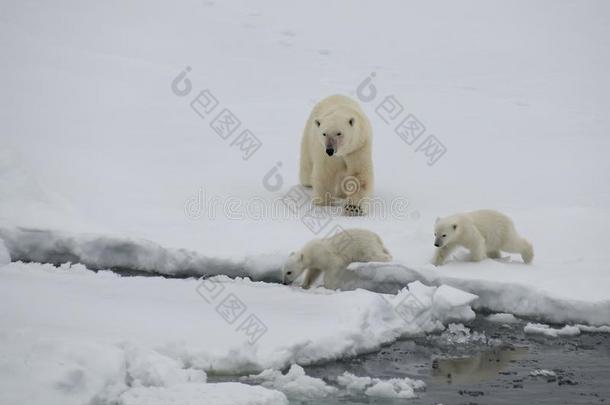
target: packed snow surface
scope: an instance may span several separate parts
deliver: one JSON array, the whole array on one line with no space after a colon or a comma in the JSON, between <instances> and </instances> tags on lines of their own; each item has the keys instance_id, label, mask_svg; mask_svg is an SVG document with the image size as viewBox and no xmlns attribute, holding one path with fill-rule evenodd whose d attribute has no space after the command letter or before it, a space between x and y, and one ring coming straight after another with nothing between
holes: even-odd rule
<instances>
[{"instance_id":1,"label":"packed snow surface","mask_svg":"<svg viewBox=\"0 0 610 405\"><path fill-rule=\"evenodd\" d=\"M163 401L169 398L194 398L200 393L223 391L221 387L211 387L205 384L210 373L243 374L262 371L258 378L271 388L280 389L290 396L301 394L306 397L316 390L334 391L319 386L296 365L284 376L278 370L293 364L304 365L372 351L399 338L443 330L450 320L469 321L475 316L470 306L477 296L450 288L429 287L415 281L395 295L376 293L361 289L339 293L321 288L309 290L288 286L219 276L202 280L192 279L166 279L159 277L122 277L108 271L93 272L80 265L64 265L58 268L51 265L12 263L0 268L0 346L3 354L0 358L0 403L7 403L81 403L96 399L111 401L118 398L125 403Z\"/></svg>"}]
</instances>

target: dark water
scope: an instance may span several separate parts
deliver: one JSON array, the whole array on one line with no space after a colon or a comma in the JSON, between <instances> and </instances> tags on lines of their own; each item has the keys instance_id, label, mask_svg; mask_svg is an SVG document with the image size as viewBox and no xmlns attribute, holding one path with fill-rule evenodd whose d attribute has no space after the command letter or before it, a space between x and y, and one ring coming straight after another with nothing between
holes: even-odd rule
<instances>
[{"instance_id":1,"label":"dark water","mask_svg":"<svg viewBox=\"0 0 610 405\"><path fill-rule=\"evenodd\" d=\"M416 378L426 382L427 388L415 399L378 399L365 396L349 396L343 395L331 398L304 401L292 400L290 404L439 404L591 404L610 403L610 333L587 334L566 338L547 338L537 335L524 335L523 330L524 323L511 324L509 328L486 320L480 314L476 321L467 326L474 332L483 333L466 342L454 343L439 335L399 341L374 353L335 362L305 367L307 374L315 377L322 378L330 384L335 384L335 377L347 371L359 376L367 376L381 378ZM535 369L554 370L556 377L535 377L529 375Z\"/></svg>"}]
</instances>

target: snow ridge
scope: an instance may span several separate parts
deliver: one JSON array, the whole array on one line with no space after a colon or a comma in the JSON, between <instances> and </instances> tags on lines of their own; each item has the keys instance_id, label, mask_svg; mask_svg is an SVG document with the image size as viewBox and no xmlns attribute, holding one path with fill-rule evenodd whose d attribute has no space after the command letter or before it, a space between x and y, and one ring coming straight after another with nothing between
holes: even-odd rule
<instances>
[{"instance_id":1,"label":"snow ridge","mask_svg":"<svg viewBox=\"0 0 610 405\"><path fill-rule=\"evenodd\" d=\"M68 262L80 263L93 270L110 269L125 274L146 274L176 277L195 277L221 275L232 277L247 277L254 281L281 282L282 255L258 255L235 261L208 257L196 252L183 249L168 249L148 240L89 234L72 234L47 230L16 228L0 228L0 235L13 261L37 262L59 264ZM528 284L498 280L489 280L455 277L439 271L432 266L409 266L397 262L391 263L352 263L339 279L343 290L367 289L374 292L395 294L411 282L418 281L429 286L449 286L479 296L472 308L496 312L508 313L550 323L583 323L596 326L610 324L610 299L585 301L560 296Z\"/></svg>"},{"instance_id":2,"label":"snow ridge","mask_svg":"<svg viewBox=\"0 0 610 405\"><path fill-rule=\"evenodd\" d=\"M0 228L0 239L3 239L13 261L48 263L57 265L65 263L80 263L92 270L108 269L130 275L145 273L167 276L186 277L195 277L219 275L223 274L232 277L248 277L257 281L280 281L280 264L264 257L247 259L240 262L207 257L196 252L183 249L167 249L149 240L88 234L72 234L47 230L19 228Z\"/></svg>"}]
</instances>

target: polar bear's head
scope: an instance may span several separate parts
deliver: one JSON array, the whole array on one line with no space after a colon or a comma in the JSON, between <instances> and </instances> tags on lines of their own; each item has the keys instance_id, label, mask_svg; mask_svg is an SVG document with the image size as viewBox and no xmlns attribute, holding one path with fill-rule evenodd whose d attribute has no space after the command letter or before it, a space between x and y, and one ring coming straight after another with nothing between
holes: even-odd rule
<instances>
[{"instance_id":1,"label":"polar bear's head","mask_svg":"<svg viewBox=\"0 0 610 405\"><path fill-rule=\"evenodd\" d=\"M362 121L359 115L354 111L348 108L340 108L314 120L314 124L317 131L317 138L328 156L345 156L362 147L363 141L361 134Z\"/></svg>"},{"instance_id":2,"label":"polar bear's head","mask_svg":"<svg viewBox=\"0 0 610 405\"><path fill-rule=\"evenodd\" d=\"M298 252L292 252L284 265L283 270L283 280L282 280L284 284L290 284L296 280L307 268L305 261L304 253L300 251Z\"/></svg>"},{"instance_id":3,"label":"polar bear's head","mask_svg":"<svg viewBox=\"0 0 610 405\"><path fill-rule=\"evenodd\" d=\"M459 218L453 217L448 217L444 218L437 218L435 224L435 230L434 235L435 237L434 246L441 247L453 242L458 239L463 227L460 224Z\"/></svg>"}]
</instances>

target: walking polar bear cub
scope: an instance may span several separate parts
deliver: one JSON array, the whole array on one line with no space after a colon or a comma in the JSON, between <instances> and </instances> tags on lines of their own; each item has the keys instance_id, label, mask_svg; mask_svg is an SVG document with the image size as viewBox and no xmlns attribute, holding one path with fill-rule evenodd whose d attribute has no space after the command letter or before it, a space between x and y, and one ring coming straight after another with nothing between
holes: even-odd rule
<instances>
[{"instance_id":1,"label":"walking polar bear cub","mask_svg":"<svg viewBox=\"0 0 610 405\"><path fill-rule=\"evenodd\" d=\"M341 95L332 95L319 102L313 109L306 123L301 144L300 169L300 182L304 186L313 188L314 197L313 202L318 205L330 205L338 198L345 198L344 213L348 215L366 215L367 208L365 198L370 197L373 191L372 132L370 122L356 101Z\"/></svg>"},{"instance_id":2,"label":"walking polar bear cub","mask_svg":"<svg viewBox=\"0 0 610 405\"><path fill-rule=\"evenodd\" d=\"M469 249L472 261L480 261L487 257L494 258L501 258L501 251L509 253L519 253L525 263L531 263L534 256L533 248L530 242L519 236L511 219L502 213L491 210L479 210L474 212L456 214L445 218L437 218L435 225L435 240L434 244L437 248L433 261L436 266L442 265L453 249L459 246Z\"/></svg>"},{"instance_id":3,"label":"walking polar bear cub","mask_svg":"<svg viewBox=\"0 0 610 405\"><path fill-rule=\"evenodd\" d=\"M339 287L337 280L341 272L346 269L349 264L355 262L388 262L392 260L392 256L386 248L378 235L370 231L362 229L350 229L328 238L315 239L307 243L300 251L291 253L283 269L283 284L289 284L295 281L303 272L308 270L302 288L309 288L320 275L324 272L324 287L331 289L335 289Z\"/></svg>"}]
</instances>

